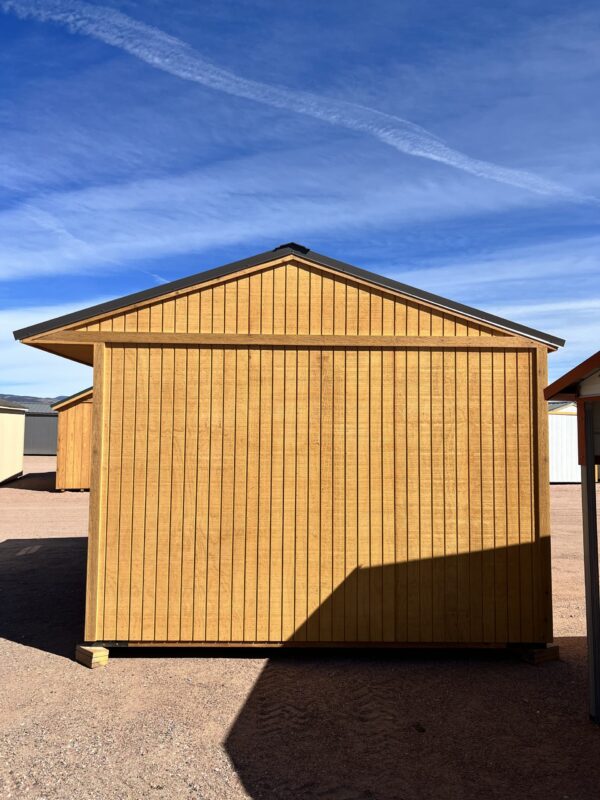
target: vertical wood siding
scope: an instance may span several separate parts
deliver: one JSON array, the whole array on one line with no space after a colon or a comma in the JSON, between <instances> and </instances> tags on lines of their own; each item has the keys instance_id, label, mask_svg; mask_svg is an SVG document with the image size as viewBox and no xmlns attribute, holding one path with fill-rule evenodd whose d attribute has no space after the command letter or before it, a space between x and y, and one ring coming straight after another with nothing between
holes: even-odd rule
<instances>
[{"instance_id":1,"label":"vertical wood siding","mask_svg":"<svg viewBox=\"0 0 600 800\"><path fill-rule=\"evenodd\" d=\"M279 266L237 278L233 277L218 285L195 289L176 297L158 300L131 310L120 311L95 321L76 326L80 330L95 330L209 333L283 333L339 334L456 335L482 336L502 335L502 331L473 321L463 320L454 315L362 285L340 276L334 280L331 275L317 269L289 264Z\"/></svg>"},{"instance_id":2,"label":"vertical wood siding","mask_svg":"<svg viewBox=\"0 0 600 800\"><path fill-rule=\"evenodd\" d=\"M545 641L549 634L544 592L548 569L539 546L541 516L534 484L538 456L536 350L418 350L109 346L105 347L103 412L97 422L104 434L100 475L98 614L94 631L97 640L229 642L470 642ZM208 300L202 292L137 314L136 328L182 329L237 331L466 335L462 322L420 310L290 266L213 289Z\"/></svg>"},{"instance_id":3,"label":"vertical wood siding","mask_svg":"<svg viewBox=\"0 0 600 800\"><path fill-rule=\"evenodd\" d=\"M57 465L56 476L56 489L90 489L91 459L92 416L93 402L88 398L58 411Z\"/></svg>"}]
</instances>

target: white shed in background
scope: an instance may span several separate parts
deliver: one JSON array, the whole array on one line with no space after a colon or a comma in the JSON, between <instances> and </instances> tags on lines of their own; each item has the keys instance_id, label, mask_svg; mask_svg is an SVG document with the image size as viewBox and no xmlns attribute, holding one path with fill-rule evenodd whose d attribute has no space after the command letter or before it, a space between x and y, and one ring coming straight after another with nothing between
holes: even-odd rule
<instances>
[{"instance_id":1,"label":"white shed in background","mask_svg":"<svg viewBox=\"0 0 600 800\"><path fill-rule=\"evenodd\" d=\"M17 407L0 405L0 483L22 475L23 469L24 435L26 409Z\"/></svg>"},{"instance_id":2,"label":"white shed in background","mask_svg":"<svg viewBox=\"0 0 600 800\"><path fill-rule=\"evenodd\" d=\"M581 468L579 464L578 453L577 411L575 402L549 402L549 455L550 467L549 471L551 483L581 483Z\"/></svg>"}]
</instances>

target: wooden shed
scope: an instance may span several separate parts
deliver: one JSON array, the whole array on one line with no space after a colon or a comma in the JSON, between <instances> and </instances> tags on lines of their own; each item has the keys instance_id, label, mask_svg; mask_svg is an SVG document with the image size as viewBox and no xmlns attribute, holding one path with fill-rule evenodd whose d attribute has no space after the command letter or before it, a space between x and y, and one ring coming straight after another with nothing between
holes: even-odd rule
<instances>
[{"instance_id":1,"label":"wooden shed","mask_svg":"<svg viewBox=\"0 0 600 800\"><path fill-rule=\"evenodd\" d=\"M87 643L143 645L342 645L547 643L552 639L547 411L542 392L547 382L547 354L563 340L320 255L293 243L259 255L15 332L24 343L94 366L91 498L85 634Z\"/></svg>"},{"instance_id":2,"label":"wooden shed","mask_svg":"<svg viewBox=\"0 0 600 800\"><path fill-rule=\"evenodd\" d=\"M57 464L56 471L56 489L62 490L75 489L90 489L93 392L92 387L77 393L56 403L52 407L58 414Z\"/></svg>"},{"instance_id":3,"label":"wooden shed","mask_svg":"<svg viewBox=\"0 0 600 800\"><path fill-rule=\"evenodd\" d=\"M14 406L0 405L0 483L20 476L23 471L25 418L26 409Z\"/></svg>"}]
</instances>

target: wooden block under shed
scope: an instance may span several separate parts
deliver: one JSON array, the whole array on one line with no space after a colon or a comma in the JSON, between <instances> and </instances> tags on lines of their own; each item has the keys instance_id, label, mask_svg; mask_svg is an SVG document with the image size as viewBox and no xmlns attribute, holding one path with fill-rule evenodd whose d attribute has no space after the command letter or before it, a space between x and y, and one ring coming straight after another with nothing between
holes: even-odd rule
<instances>
[{"instance_id":1,"label":"wooden block under shed","mask_svg":"<svg viewBox=\"0 0 600 800\"><path fill-rule=\"evenodd\" d=\"M543 663L560 659L559 646L554 644L547 644L549 645L537 647L517 646L511 647L514 651L518 653L523 661L536 665Z\"/></svg>"},{"instance_id":2,"label":"wooden block under shed","mask_svg":"<svg viewBox=\"0 0 600 800\"><path fill-rule=\"evenodd\" d=\"M78 662L92 669L104 666L108 663L109 655L109 651L107 648L100 646L77 645L76 649L75 658Z\"/></svg>"}]
</instances>

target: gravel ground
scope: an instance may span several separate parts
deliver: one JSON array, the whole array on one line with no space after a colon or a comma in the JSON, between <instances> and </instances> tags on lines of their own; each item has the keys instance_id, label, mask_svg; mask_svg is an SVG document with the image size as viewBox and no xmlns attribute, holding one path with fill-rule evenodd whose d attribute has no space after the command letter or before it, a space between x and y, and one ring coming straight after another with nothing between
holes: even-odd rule
<instances>
[{"instance_id":1,"label":"gravel ground","mask_svg":"<svg viewBox=\"0 0 600 800\"><path fill-rule=\"evenodd\" d=\"M578 486L552 487L555 630L562 660L532 667L504 653L264 653L164 652L112 655L107 668L90 671L71 661L73 646L81 634L88 494L53 492L53 459L27 459L29 476L0 490L0 798L78 799L82 798L261 799L378 800L436 798L545 798L597 800L600 795L600 730L587 719L584 600Z\"/></svg>"}]
</instances>

